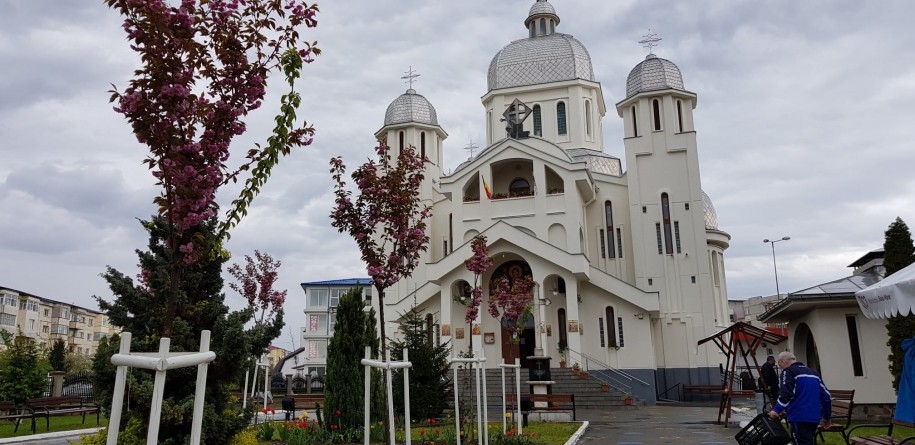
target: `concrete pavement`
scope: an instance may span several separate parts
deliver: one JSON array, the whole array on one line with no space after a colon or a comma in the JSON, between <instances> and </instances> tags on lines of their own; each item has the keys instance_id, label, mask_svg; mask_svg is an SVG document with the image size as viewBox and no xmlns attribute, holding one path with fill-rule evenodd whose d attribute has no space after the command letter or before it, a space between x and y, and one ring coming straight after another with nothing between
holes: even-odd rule
<instances>
[{"instance_id":1,"label":"concrete pavement","mask_svg":"<svg viewBox=\"0 0 915 445\"><path fill-rule=\"evenodd\" d=\"M735 436L740 430L739 426L726 428L716 424L718 407L648 406L635 410L602 411L598 410L579 410L577 419L590 421L590 425L581 442L582 445L603 445L692 444L708 445L719 444L736 444Z\"/></svg>"}]
</instances>

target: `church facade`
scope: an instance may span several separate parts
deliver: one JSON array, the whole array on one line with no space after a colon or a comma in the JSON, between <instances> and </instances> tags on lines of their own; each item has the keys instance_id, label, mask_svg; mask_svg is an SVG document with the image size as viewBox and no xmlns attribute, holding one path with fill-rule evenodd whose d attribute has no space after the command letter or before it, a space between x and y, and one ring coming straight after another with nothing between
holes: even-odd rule
<instances>
[{"instance_id":1,"label":"church facade","mask_svg":"<svg viewBox=\"0 0 915 445\"><path fill-rule=\"evenodd\" d=\"M585 46L571 35L560 33L560 18L548 0L536 0L524 21L527 37L507 44L490 62L487 93L482 97L486 126L486 147L446 175L442 165L445 130L439 126L435 107L412 88L391 103L376 138L385 138L393 149L413 145L428 159L420 197L434 209L429 225L430 247L412 276L386 290L384 305L388 321L415 305L434 323L435 341L451 343L454 352L482 349L491 366L540 353L551 357L554 368L562 361L605 372L648 402L674 384L713 384L720 381L719 365L724 358L715 347L697 346L697 342L730 324L723 256L731 237L719 229L712 202L702 190L694 114L698 95L685 89L681 73L676 64L652 54L634 67L626 80L626 98L608 108ZM488 316L484 305L501 277L530 276L535 283L533 317L514 343L498 320ZM467 290L474 277L463 264L471 256L470 239L485 234L495 264L483 278L483 307L473 327L465 322ZM623 120L625 132L622 144L627 170L623 171L620 158L606 152L601 123L608 112ZM510 118L527 113L524 123L512 127ZM387 336L396 336L396 326L389 322ZM622 88L621 78L610 88Z\"/></svg>"}]
</instances>

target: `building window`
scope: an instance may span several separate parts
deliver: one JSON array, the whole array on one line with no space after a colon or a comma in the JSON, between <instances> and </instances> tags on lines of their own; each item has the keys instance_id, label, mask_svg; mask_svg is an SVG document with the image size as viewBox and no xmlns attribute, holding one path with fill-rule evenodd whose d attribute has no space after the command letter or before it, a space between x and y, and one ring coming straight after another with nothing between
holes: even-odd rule
<instances>
[{"instance_id":1,"label":"building window","mask_svg":"<svg viewBox=\"0 0 915 445\"><path fill-rule=\"evenodd\" d=\"M660 223L656 223L656 232L657 242L658 252L659 254L663 254L662 242L661 235L661 227Z\"/></svg>"},{"instance_id":2,"label":"building window","mask_svg":"<svg viewBox=\"0 0 915 445\"><path fill-rule=\"evenodd\" d=\"M404 133L405 132L401 131L399 133L399 148L398 155L403 152L404 146Z\"/></svg>"},{"instance_id":3,"label":"building window","mask_svg":"<svg viewBox=\"0 0 915 445\"><path fill-rule=\"evenodd\" d=\"M348 289L332 289L330 292L329 307L336 307L339 305L339 301L348 291Z\"/></svg>"},{"instance_id":4,"label":"building window","mask_svg":"<svg viewBox=\"0 0 915 445\"><path fill-rule=\"evenodd\" d=\"M599 327L600 341L600 345L602 348L605 347L605 335L604 324L603 325L604 319L605 318L599 317L599 321L598 325Z\"/></svg>"},{"instance_id":5,"label":"building window","mask_svg":"<svg viewBox=\"0 0 915 445\"><path fill-rule=\"evenodd\" d=\"M591 138L591 108L590 101L585 101L585 117L586 135Z\"/></svg>"},{"instance_id":6,"label":"building window","mask_svg":"<svg viewBox=\"0 0 915 445\"><path fill-rule=\"evenodd\" d=\"M534 136L542 136L542 122L541 109L540 105L536 105L533 107L534 131Z\"/></svg>"},{"instance_id":7,"label":"building window","mask_svg":"<svg viewBox=\"0 0 915 445\"><path fill-rule=\"evenodd\" d=\"M426 137L425 136L425 132L421 132L421 136L420 140L421 144L421 158L424 163L426 160L426 145L425 141Z\"/></svg>"},{"instance_id":8,"label":"building window","mask_svg":"<svg viewBox=\"0 0 915 445\"><path fill-rule=\"evenodd\" d=\"M426 324L425 326L427 339L427 344L433 345L434 329L434 318L431 313L426 315Z\"/></svg>"},{"instance_id":9,"label":"building window","mask_svg":"<svg viewBox=\"0 0 915 445\"><path fill-rule=\"evenodd\" d=\"M658 100L654 98L653 103L653 107L654 131L661 131L661 124L660 105Z\"/></svg>"},{"instance_id":10,"label":"building window","mask_svg":"<svg viewBox=\"0 0 915 445\"><path fill-rule=\"evenodd\" d=\"M92 354L91 353L91 349L90 348L86 348L85 350L85 354L88 355Z\"/></svg>"},{"instance_id":11,"label":"building window","mask_svg":"<svg viewBox=\"0 0 915 445\"><path fill-rule=\"evenodd\" d=\"M448 245L450 245L452 250L450 252L446 247L445 252L449 253L454 250L453 249L454 242L453 241L453 214L449 214L449 234Z\"/></svg>"},{"instance_id":12,"label":"building window","mask_svg":"<svg viewBox=\"0 0 915 445\"><path fill-rule=\"evenodd\" d=\"M89 320L88 318L88 324L90 327L94 325L94 319L90 318Z\"/></svg>"},{"instance_id":13,"label":"building window","mask_svg":"<svg viewBox=\"0 0 915 445\"><path fill-rule=\"evenodd\" d=\"M683 132L682 108L681 101L677 99L677 104L678 124L678 128L679 132Z\"/></svg>"},{"instance_id":14,"label":"building window","mask_svg":"<svg viewBox=\"0 0 915 445\"><path fill-rule=\"evenodd\" d=\"M662 193L661 197L662 205L662 213L664 228L664 234L666 251L669 255L673 253L670 215L669 202L669 198L667 193Z\"/></svg>"},{"instance_id":15,"label":"building window","mask_svg":"<svg viewBox=\"0 0 915 445\"><path fill-rule=\"evenodd\" d=\"M102 321L102 325L103 327L107 327L109 324L109 320L107 318L103 318Z\"/></svg>"},{"instance_id":16,"label":"building window","mask_svg":"<svg viewBox=\"0 0 915 445\"><path fill-rule=\"evenodd\" d=\"M633 128L633 137L638 137L638 132L637 117L636 108L634 105L631 109Z\"/></svg>"},{"instance_id":17,"label":"building window","mask_svg":"<svg viewBox=\"0 0 915 445\"><path fill-rule=\"evenodd\" d=\"M647 213L647 206L642 206L642 213L645 214Z\"/></svg>"},{"instance_id":18,"label":"building window","mask_svg":"<svg viewBox=\"0 0 915 445\"><path fill-rule=\"evenodd\" d=\"M681 244L680 240L679 223L680 222L676 221L674 223L675 243L676 247L676 251L678 254L681 253Z\"/></svg>"},{"instance_id":19,"label":"building window","mask_svg":"<svg viewBox=\"0 0 915 445\"><path fill-rule=\"evenodd\" d=\"M607 323L607 342L609 347L616 347L617 343L616 334L614 324L616 318L614 314L614 310L611 306L606 306L605 312Z\"/></svg>"},{"instance_id":20,"label":"building window","mask_svg":"<svg viewBox=\"0 0 915 445\"><path fill-rule=\"evenodd\" d=\"M3 313L4 314L0 314L0 325L12 326L16 326L16 317L15 315Z\"/></svg>"},{"instance_id":21,"label":"building window","mask_svg":"<svg viewBox=\"0 0 915 445\"><path fill-rule=\"evenodd\" d=\"M546 23L545 19L541 18L540 21L540 33L541 35L545 35L546 33Z\"/></svg>"},{"instance_id":22,"label":"building window","mask_svg":"<svg viewBox=\"0 0 915 445\"><path fill-rule=\"evenodd\" d=\"M613 237L614 233L612 211L612 205L610 201L605 201L605 211L606 225L608 246L609 258L615 258L615 246Z\"/></svg>"},{"instance_id":23,"label":"building window","mask_svg":"<svg viewBox=\"0 0 915 445\"><path fill-rule=\"evenodd\" d=\"M856 317L855 315L846 315L846 321L848 333L854 376L864 376L862 359L860 349Z\"/></svg>"},{"instance_id":24,"label":"building window","mask_svg":"<svg viewBox=\"0 0 915 445\"><path fill-rule=\"evenodd\" d=\"M690 205L689 203L685 203L685 210L688 211L690 210Z\"/></svg>"},{"instance_id":25,"label":"building window","mask_svg":"<svg viewBox=\"0 0 915 445\"><path fill-rule=\"evenodd\" d=\"M42 329L42 333L46 333L45 334L49 333L50 328L49 327L48 325L43 325Z\"/></svg>"},{"instance_id":26,"label":"building window","mask_svg":"<svg viewBox=\"0 0 915 445\"><path fill-rule=\"evenodd\" d=\"M653 280L654 279L650 278L646 281L648 281L648 286L652 286L653 284Z\"/></svg>"},{"instance_id":27,"label":"building window","mask_svg":"<svg viewBox=\"0 0 915 445\"><path fill-rule=\"evenodd\" d=\"M19 303L17 298L13 295L7 294L3 294L0 300L0 305L5 306L9 306L15 308L19 307Z\"/></svg>"},{"instance_id":28,"label":"building window","mask_svg":"<svg viewBox=\"0 0 915 445\"><path fill-rule=\"evenodd\" d=\"M535 32L536 26L535 22L531 22L530 27L530 36L531 38L535 37Z\"/></svg>"},{"instance_id":29,"label":"building window","mask_svg":"<svg viewBox=\"0 0 915 445\"><path fill-rule=\"evenodd\" d=\"M619 339L618 345L620 348L624 347L623 321L623 317L619 317L617 318L618 324L618 341Z\"/></svg>"},{"instance_id":30,"label":"building window","mask_svg":"<svg viewBox=\"0 0 915 445\"><path fill-rule=\"evenodd\" d=\"M48 308L44 309L44 317L50 317L50 309L46 309Z\"/></svg>"},{"instance_id":31,"label":"building window","mask_svg":"<svg viewBox=\"0 0 915 445\"><path fill-rule=\"evenodd\" d=\"M551 18L550 23L550 34L556 33L555 32L555 24L553 20Z\"/></svg>"},{"instance_id":32,"label":"building window","mask_svg":"<svg viewBox=\"0 0 915 445\"><path fill-rule=\"evenodd\" d=\"M714 283L716 286L720 286L719 270L718 263L718 251L712 251L712 267ZM769 309L767 306L767 310Z\"/></svg>"},{"instance_id":33,"label":"building window","mask_svg":"<svg viewBox=\"0 0 915 445\"><path fill-rule=\"evenodd\" d=\"M599 229L599 235L601 250L601 258L606 258L606 250L604 238L604 231L603 229Z\"/></svg>"},{"instance_id":34,"label":"building window","mask_svg":"<svg viewBox=\"0 0 915 445\"><path fill-rule=\"evenodd\" d=\"M557 317L559 328L559 341L567 344L568 339L567 332L567 324L566 313L565 309L560 308L557 312Z\"/></svg>"},{"instance_id":35,"label":"building window","mask_svg":"<svg viewBox=\"0 0 915 445\"><path fill-rule=\"evenodd\" d=\"M366 300L370 302L372 298L372 287L370 286L368 286L364 288L364 296Z\"/></svg>"},{"instance_id":36,"label":"building window","mask_svg":"<svg viewBox=\"0 0 915 445\"><path fill-rule=\"evenodd\" d=\"M317 358L321 359L326 358L327 346L327 340L309 340L309 345L308 358Z\"/></svg>"},{"instance_id":37,"label":"building window","mask_svg":"<svg viewBox=\"0 0 915 445\"><path fill-rule=\"evenodd\" d=\"M308 332L316 334L323 334L327 332L327 314L309 314L309 327Z\"/></svg>"},{"instance_id":38,"label":"building window","mask_svg":"<svg viewBox=\"0 0 915 445\"><path fill-rule=\"evenodd\" d=\"M517 178L511 182L509 189L510 195L511 196L523 193L530 193L530 187L529 183L526 179L522 178Z\"/></svg>"},{"instance_id":39,"label":"building window","mask_svg":"<svg viewBox=\"0 0 915 445\"><path fill-rule=\"evenodd\" d=\"M311 296L309 302L309 306L314 307L326 307L328 299L328 289L311 289Z\"/></svg>"},{"instance_id":40,"label":"building window","mask_svg":"<svg viewBox=\"0 0 915 445\"><path fill-rule=\"evenodd\" d=\"M691 282L692 284L696 284L696 276L691 276Z\"/></svg>"},{"instance_id":41,"label":"building window","mask_svg":"<svg viewBox=\"0 0 915 445\"><path fill-rule=\"evenodd\" d=\"M617 236L617 240L618 258L623 258L623 249L621 235L621 228L617 228L616 231Z\"/></svg>"},{"instance_id":42,"label":"building window","mask_svg":"<svg viewBox=\"0 0 915 445\"><path fill-rule=\"evenodd\" d=\"M77 349L77 353L80 354L84 353L83 352L83 348L82 347L78 347Z\"/></svg>"},{"instance_id":43,"label":"building window","mask_svg":"<svg viewBox=\"0 0 915 445\"><path fill-rule=\"evenodd\" d=\"M559 102L557 105L557 119L558 135L567 135L567 130L566 107L564 102Z\"/></svg>"}]
</instances>

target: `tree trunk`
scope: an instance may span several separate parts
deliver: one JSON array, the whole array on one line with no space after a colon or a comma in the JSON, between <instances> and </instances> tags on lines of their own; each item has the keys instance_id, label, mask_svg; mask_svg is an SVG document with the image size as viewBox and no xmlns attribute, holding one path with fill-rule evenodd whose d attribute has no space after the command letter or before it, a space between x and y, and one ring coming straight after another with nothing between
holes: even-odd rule
<instances>
[{"instance_id":1,"label":"tree trunk","mask_svg":"<svg viewBox=\"0 0 915 445\"><path fill-rule=\"evenodd\" d=\"M376 285L378 296L378 308L380 332L381 352L381 361L386 361L386 351L387 347L386 343L385 324L383 304L384 294L384 289L380 288ZM390 436L390 429L397 427L394 425L390 425L390 422L386 421L384 423L384 433L385 441L387 441ZM392 371L389 369L382 369L382 381L383 385L386 385L386 374ZM387 417L387 405L388 401L385 400L385 417ZM385 390L381 392L384 394L384 398L387 399L387 391Z\"/></svg>"}]
</instances>

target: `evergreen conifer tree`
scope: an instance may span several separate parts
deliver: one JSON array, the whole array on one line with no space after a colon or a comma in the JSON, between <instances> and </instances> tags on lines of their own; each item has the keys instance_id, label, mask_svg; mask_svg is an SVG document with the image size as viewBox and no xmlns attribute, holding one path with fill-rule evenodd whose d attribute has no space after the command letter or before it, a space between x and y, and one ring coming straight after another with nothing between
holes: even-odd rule
<instances>
[{"instance_id":1,"label":"evergreen conifer tree","mask_svg":"<svg viewBox=\"0 0 915 445\"><path fill-rule=\"evenodd\" d=\"M915 262L915 246L906 223L898 216L885 233L884 254L884 265L887 277ZM909 338L915 337L915 315L910 314L906 316L898 316L889 319L886 326L889 339L887 343L891 352L888 358L890 371L893 378L893 387L898 391L899 380L904 364L904 355L900 343Z\"/></svg>"},{"instance_id":2,"label":"evergreen conifer tree","mask_svg":"<svg viewBox=\"0 0 915 445\"><path fill-rule=\"evenodd\" d=\"M450 385L448 359L450 352L450 344L435 345L429 342L431 326L425 326L426 320L415 306L401 316L403 320L399 327L402 339L391 341L389 348L392 360L402 360L404 347L408 350L409 360L413 365L410 369L410 419L421 420L438 417L446 406L447 398L446 389ZM394 396L395 410L400 413L404 411L404 394L402 369L394 372Z\"/></svg>"},{"instance_id":3,"label":"evergreen conifer tree","mask_svg":"<svg viewBox=\"0 0 915 445\"><path fill-rule=\"evenodd\" d=\"M179 285L179 295L170 337L170 351L199 351L200 331L211 330L210 350L216 353L216 359L208 367L202 443L230 443L232 437L250 424L253 407L243 412L240 406L230 402L230 389L234 388L244 370L239 364L252 355L258 355L265 351L271 340L279 336L283 325L282 312L278 313L275 320L246 329L245 325L254 318L253 309L231 312L224 302L222 268L229 256L216 241L217 219L211 219L193 227L198 243L208 246L198 260L187 266ZM122 327L123 331L132 333L131 352L156 352L166 324L166 310L173 251L166 246L169 232L168 225L158 216L149 222L141 221L149 236L149 251L137 251L141 272L137 284L129 277L110 267L104 275L115 298L110 302L97 297L100 308L108 314L112 324ZM182 444L190 437L197 367L168 370L159 433L159 442L165 444ZM153 372L135 368L129 375L130 404L125 403L123 426L133 418L147 426L153 385ZM119 350L120 338L115 336L98 346L93 367L96 371L95 382L100 405L108 409L111 405L115 373L109 359Z\"/></svg>"},{"instance_id":4,"label":"evergreen conifer tree","mask_svg":"<svg viewBox=\"0 0 915 445\"><path fill-rule=\"evenodd\" d=\"M50 367L37 346L28 338L22 335L20 330L16 336L4 330L0 330L0 336L7 348L0 356L0 400L13 401L20 405L24 404L27 399L39 397L48 387L48 380L46 375Z\"/></svg>"},{"instance_id":5,"label":"evergreen conifer tree","mask_svg":"<svg viewBox=\"0 0 915 445\"><path fill-rule=\"evenodd\" d=\"M52 343L48 358L52 371L68 371L66 364L67 352L67 347L66 343L63 339L59 338Z\"/></svg>"}]
</instances>

